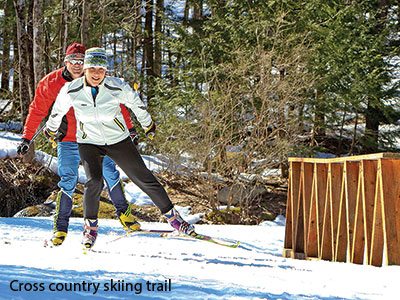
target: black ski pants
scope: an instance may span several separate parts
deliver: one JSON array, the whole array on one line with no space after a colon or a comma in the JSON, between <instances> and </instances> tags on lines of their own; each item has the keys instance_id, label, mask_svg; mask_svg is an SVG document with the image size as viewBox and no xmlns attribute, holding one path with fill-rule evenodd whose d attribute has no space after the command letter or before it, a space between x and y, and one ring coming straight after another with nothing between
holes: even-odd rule
<instances>
[{"instance_id":1,"label":"black ski pants","mask_svg":"<svg viewBox=\"0 0 400 300\"><path fill-rule=\"evenodd\" d=\"M173 206L165 190L153 174L146 166L140 155L130 138L128 138L120 142L112 145L79 144L79 152L87 178L85 186L83 207L84 209L84 218L93 219L97 219L98 215L100 194L103 188L102 163L104 156L109 156L141 190L147 194L163 214L169 211Z\"/></svg>"}]
</instances>

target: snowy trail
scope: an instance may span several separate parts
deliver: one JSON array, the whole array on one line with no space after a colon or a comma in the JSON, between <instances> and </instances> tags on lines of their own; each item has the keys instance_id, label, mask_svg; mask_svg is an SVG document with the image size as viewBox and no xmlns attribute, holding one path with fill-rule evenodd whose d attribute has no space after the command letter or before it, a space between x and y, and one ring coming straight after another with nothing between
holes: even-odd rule
<instances>
[{"instance_id":1,"label":"snowy trail","mask_svg":"<svg viewBox=\"0 0 400 300\"><path fill-rule=\"evenodd\" d=\"M82 219L72 219L67 239L61 247L53 248L43 248L43 241L50 236L52 224L51 218L0 218L0 299L81 299L91 297L95 299L268 299L392 299L398 294L397 279L400 274L400 267L387 267L379 268L349 264L314 261L302 261L283 258L281 254L283 245L284 229L282 221L268 222L258 226L224 225L196 225L197 231L211 236L241 240L242 244L239 248L233 249L191 239L163 238L156 235L136 235L109 242L123 232L117 220L101 220L98 240L94 249L98 251L83 254L80 244ZM35 284L43 289L38 291L13 291L19 283L28 288ZM142 228L169 229L169 225L162 223L143 223ZM75 291L64 290L75 285ZM64 291L51 291L57 286ZM152 284L156 290L151 290Z\"/></svg>"}]
</instances>

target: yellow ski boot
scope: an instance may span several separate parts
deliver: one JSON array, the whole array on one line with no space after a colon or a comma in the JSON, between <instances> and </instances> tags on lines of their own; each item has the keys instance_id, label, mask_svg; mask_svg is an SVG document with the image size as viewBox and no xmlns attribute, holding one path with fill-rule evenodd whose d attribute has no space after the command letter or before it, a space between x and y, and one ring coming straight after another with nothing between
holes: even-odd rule
<instances>
[{"instance_id":1,"label":"yellow ski boot","mask_svg":"<svg viewBox=\"0 0 400 300\"><path fill-rule=\"evenodd\" d=\"M53 233L53 235L51 239L52 244L55 246L60 246L64 241L67 235L67 232L57 231Z\"/></svg>"},{"instance_id":2,"label":"yellow ski boot","mask_svg":"<svg viewBox=\"0 0 400 300\"><path fill-rule=\"evenodd\" d=\"M119 219L125 231L136 231L140 230L140 223L137 222L135 218L131 213L131 205L129 205L128 208L125 213L122 213L119 217Z\"/></svg>"}]
</instances>

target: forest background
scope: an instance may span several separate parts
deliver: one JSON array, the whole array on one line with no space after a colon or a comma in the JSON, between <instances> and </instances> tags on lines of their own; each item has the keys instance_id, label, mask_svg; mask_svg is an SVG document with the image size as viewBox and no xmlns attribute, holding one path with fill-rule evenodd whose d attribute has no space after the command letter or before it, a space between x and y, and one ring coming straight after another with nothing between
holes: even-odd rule
<instances>
[{"instance_id":1,"label":"forest background","mask_svg":"<svg viewBox=\"0 0 400 300\"><path fill-rule=\"evenodd\" d=\"M400 5L394 0L335 1L319 0L298 1L206 0L167 1L163 0L138 1L107 0L2 0L0 48L1 52L1 98L5 100L0 116L2 122L18 121L23 124L38 81L46 74L62 65L66 46L73 41L82 42L87 47L102 46L109 52L110 75L121 77L132 84L138 83L140 94L158 125L156 141L145 144L141 151L148 154L161 153L171 161L171 170L179 162L186 162L192 177L207 183L201 186L208 207L215 208L220 204L215 192L218 188L215 173L233 191L242 186L240 203L242 219L251 219L249 206L260 205L260 199L254 200L254 191L268 181L269 170L279 167L281 179L288 175L287 157L292 156L313 157L322 153L339 156L391 151L399 153L400 125L399 77L400 53ZM51 153L51 148L42 137L36 141L36 148Z\"/></svg>"}]
</instances>

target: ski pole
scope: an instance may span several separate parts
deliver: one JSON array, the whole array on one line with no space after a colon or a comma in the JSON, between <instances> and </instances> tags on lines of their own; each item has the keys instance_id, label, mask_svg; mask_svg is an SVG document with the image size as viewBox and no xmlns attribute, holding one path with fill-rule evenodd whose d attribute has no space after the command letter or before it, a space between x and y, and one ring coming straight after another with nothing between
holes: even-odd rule
<instances>
[{"instance_id":1,"label":"ski pole","mask_svg":"<svg viewBox=\"0 0 400 300\"><path fill-rule=\"evenodd\" d=\"M32 138L29 143L30 146L32 143L37 137L45 128L46 127L46 123L44 123L36 132ZM52 148L56 148L57 146L57 142L53 139L50 140L50 141L52 145Z\"/></svg>"},{"instance_id":2,"label":"ski pole","mask_svg":"<svg viewBox=\"0 0 400 300\"><path fill-rule=\"evenodd\" d=\"M30 145L37 137L44 129L46 125L46 123L44 123L36 132L30 141L29 144Z\"/></svg>"}]
</instances>

